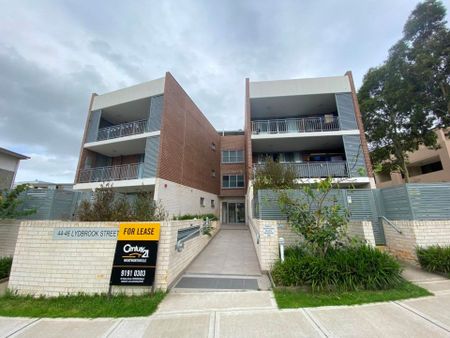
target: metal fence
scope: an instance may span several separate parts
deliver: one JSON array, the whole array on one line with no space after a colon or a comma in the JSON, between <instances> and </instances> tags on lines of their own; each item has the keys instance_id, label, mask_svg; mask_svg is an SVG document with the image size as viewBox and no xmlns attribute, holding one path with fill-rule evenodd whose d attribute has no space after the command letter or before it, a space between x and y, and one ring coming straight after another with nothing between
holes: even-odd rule
<instances>
[{"instance_id":1,"label":"metal fence","mask_svg":"<svg viewBox=\"0 0 450 338\"><path fill-rule=\"evenodd\" d=\"M292 133L299 133L323 131L334 131L340 129L338 116L327 116L325 117L292 118L286 119L281 119L259 120L252 121L252 134L269 134Z\"/></svg>"},{"instance_id":2,"label":"metal fence","mask_svg":"<svg viewBox=\"0 0 450 338\"><path fill-rule=\"evenodd\" d=\"M346 161L336 162L322 161L324 162L315 162L293 163L283 163L282 165L292 168L296 173L298 178L313 178L336 177L349 177L349 173L347 163ZM255 170L264 167L264 164L255 164L254 166Z\"/></svg>"},{"instance_id":3,"label":"metal fence","mask_svg":"<svg viewBox=\"0 0 450 338\"><path fill-rule=\"evenodd\" d=\"M110 139L138 134L143 133L147 131L148 120L140 120L116 125L99 129L97 135L97 141L105 140Z\"/></svg>"},{"instance_id":4,"label":"metal fence","mask_svg":"<svg viewBox=\"0 0 450 338\"><path fill-rule=\"evenodd\" d=\"M80 169L78 177L78 183L100 182L104 182L122 180L136 179L142 177L143 163L135 163L133 164L128 164L113 166L101 167L86 169Z\"/></svg>"}]
</instances>

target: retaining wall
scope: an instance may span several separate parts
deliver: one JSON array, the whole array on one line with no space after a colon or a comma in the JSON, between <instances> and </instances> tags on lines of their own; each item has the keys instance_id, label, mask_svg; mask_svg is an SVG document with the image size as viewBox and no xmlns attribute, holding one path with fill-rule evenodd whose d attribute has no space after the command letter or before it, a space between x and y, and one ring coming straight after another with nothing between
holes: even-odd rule
<instances>
[{"instance_id":1,"label":"retaining wall","mask_svg":"<svg viewBox=\"0 0 450 338\"><path fill-rule=\"evenodd\" d=\"M2 220L0 223L0 257L13 257L19 229L20 221L12 220Z\"/></svg>"},{"instance_id":2,"label":"retaining wall","mask_svg":"<svg viewBox=\"0 0 450 338\"><path fill-rule=\"evenodd\" d=\"M249 222L250 222L249 226L259 261L261 270L266 271L271 270L273 265L279 258L279 238L284 238L286 247L297 245L301 242L302 238L295 232L292 229L286 221L274 220L266 220L250 219ZM350 221L348 228L348 233L350 237L356 237L364 241L370 245L375 246L375 240L372 228L372 222L368 221Z\"/></svg>"},{"instance_id":3,"label":"retaining wall","mask_svg":"<svg viewBox=\"0 0 450 338\"><path fill-rule=\"evenodd\" d=\"M391 221L401 233L397 231L387 222L383 219L383 226L386 238L386 244L389 251L399 259L417 264L417 257L415 251L417 247L428 247L433 245L450 246L450 220L424 220L420 221L416 220Z\"/></svg>"},{"instance_id":4,"label":"retaining wall","mask_svg":"<svg viewBox=\"0 0 450 338\"><path fill-rule=\"evenodd\" d=\"M55 296L62 294L73 294L81 292L86 294L107 293L109 289L109 284L116 244L116 237L99 240L64 240L54 239L54 230L61 227L77 229L96 228L118 230L120 222L75 222L53 221L24 221L20 224L8 288L20 294ZM189 221L161 222L161 234L158 246L158 254L155 278L153 289L165 290L207 244L212 237L205 235L197 236L185 242L184 250L176 253L175 246L178 229L190 227L191 225L199 225L201 221ZM114 286L112 290L115 293L121 292L130 293L143 293L151 291L151 287L135 286ZM218 230L219 224L212 222L215 227L214 234Z\"/></svg>"}]
</instances>

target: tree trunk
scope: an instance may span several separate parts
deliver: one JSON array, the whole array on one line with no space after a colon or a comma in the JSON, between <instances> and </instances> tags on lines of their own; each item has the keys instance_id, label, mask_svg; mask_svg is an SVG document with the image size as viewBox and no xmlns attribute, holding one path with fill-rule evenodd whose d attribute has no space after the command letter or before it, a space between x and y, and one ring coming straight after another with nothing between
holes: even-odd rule
<instances>
[{"instance_id":1,"label":"tree trunk","mask_svg":"<svg viewBox=\"0 0 450 338\"><path fill-rule=\"evenodd\" d=\"M404 158L402 158L401 163L402 161L402 166L404 175L405 183L409 183L410 179L409 181L409 174L406 162Z\"/></svg>"}]
</instances>

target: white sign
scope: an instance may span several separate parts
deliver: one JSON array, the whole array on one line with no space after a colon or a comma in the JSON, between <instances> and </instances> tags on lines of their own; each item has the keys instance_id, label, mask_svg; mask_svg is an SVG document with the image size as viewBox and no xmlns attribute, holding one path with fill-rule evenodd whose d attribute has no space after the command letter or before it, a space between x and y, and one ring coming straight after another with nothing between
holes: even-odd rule
<instances>
[{"instance_id":1,"label":"white sign","mask_svg":"<svg viewBox=\"0 0 450 338\"><path fill-rule=\"evenodd\" d=\"M81 228L65 227L58 228L54 228L53 235L53 240L112 240L117 239L118 233L118 228L97 228L85 227Z\"/></svg>"},{"instance_id":2,"label":"white sign","mask_svg":"<svg viewBox=\"0 0 450 338\"><path fill-rule=\"evenodd\" d=\"M263 234L264 232L265 236L270 237L274 236L275 232L274 228L272 226L268 225L264 225L263 230Z\"/></svg>"}]
</instances>

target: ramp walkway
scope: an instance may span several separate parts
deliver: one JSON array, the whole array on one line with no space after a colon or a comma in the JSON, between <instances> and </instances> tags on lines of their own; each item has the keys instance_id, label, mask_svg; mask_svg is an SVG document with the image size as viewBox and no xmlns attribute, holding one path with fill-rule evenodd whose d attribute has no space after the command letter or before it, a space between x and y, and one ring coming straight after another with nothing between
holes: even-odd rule
<instances>
[{"instance_id":1,"label":"ramp walkway","mask_svg":"<svg viewBox=\"0 0 450 338\"><path fill-rule=\"evenodd\" d=\"M205 291L265 290L270 289L270 282L266 275L261 273L258 260L248 226L244 224L226 224L221 226L221 230L193 262L188 267L183 275L175 284L173 292L199 291L199 289Z\"/></svg>"}]
</instances>

